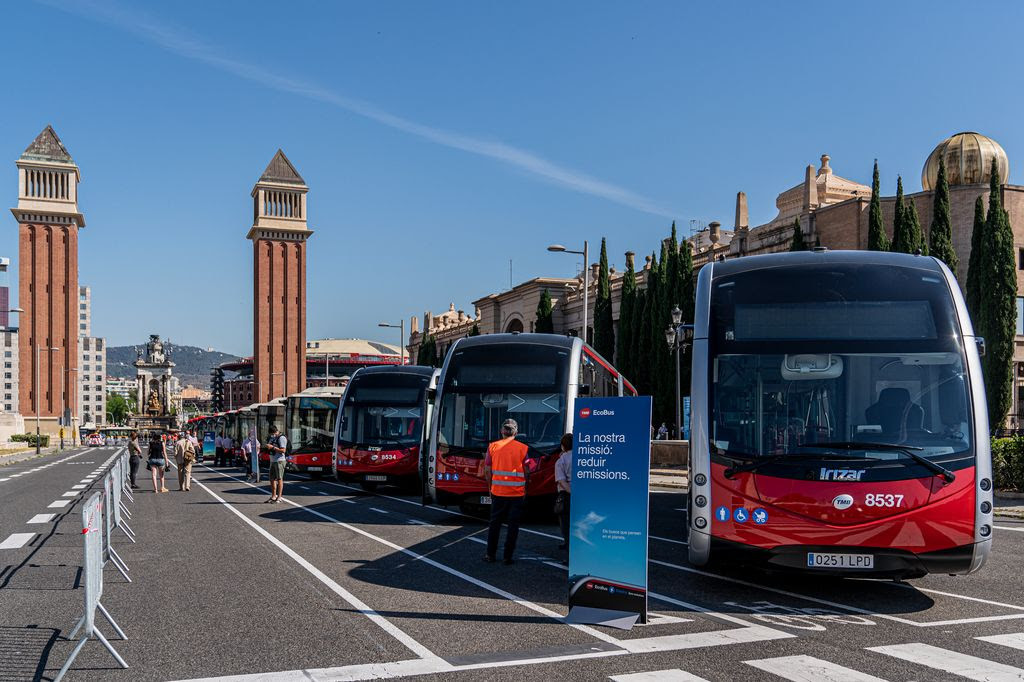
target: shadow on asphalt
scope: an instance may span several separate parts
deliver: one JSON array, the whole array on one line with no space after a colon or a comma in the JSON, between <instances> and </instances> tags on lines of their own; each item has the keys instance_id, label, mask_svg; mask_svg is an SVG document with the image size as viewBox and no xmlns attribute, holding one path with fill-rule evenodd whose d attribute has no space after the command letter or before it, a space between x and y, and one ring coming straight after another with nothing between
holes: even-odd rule
<instances>
[{"instance_id":1,"label":"shadow on asphalt","mask_svg":"<svg viewBox=\"0 0 1024 682\"><path fill-rule=\"evenodd\" d=\"M58 630L49 628L0 626L0 680L42 680L49 654L58 637Z\"/></svg>"}]
</instances>

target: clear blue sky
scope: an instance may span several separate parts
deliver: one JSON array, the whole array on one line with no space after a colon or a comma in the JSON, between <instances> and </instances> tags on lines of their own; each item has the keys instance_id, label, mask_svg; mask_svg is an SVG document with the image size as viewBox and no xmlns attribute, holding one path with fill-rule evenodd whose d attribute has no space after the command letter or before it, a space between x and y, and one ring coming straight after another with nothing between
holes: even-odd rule
<instances>
[{"instance_id":1,"label":"clear blue sky","mask_svg":"<svg viewBox=\"0 0 1024 682\"><path fill-rule=\"evenodd\" d=\"M936 142L959 130L977 130L1000 141L1011 159L1010 182L1022 183L1016 159L1024 158L1021 77L1024 5L1006 2L972 8L960 3L791 3L425 2L239 2L75 3L73 12L45 1L3 4L0 176L10 207L17 201L15 160L45 124L52 123L82 170L80 203L89 224L81 235L80 280L93 288L94 332L115 344L141 342L149 333L241 354L251 354L250 189L279 146L309 183L308 336L393 338L376 324L445 309L450 301L469 311L472 299L508 287L508 260L514 260L514 280L576 272L572 257L544 252L548 243L608 239L612 263L622 268L625 250L651 251L674 220L732 223L736 191L748 192L752 225L772 219L776 194L802 180L802 167L829 152L835 173L867 183L875 156L881 164L883 191L892 195L899 172L910 192L920 190L920 167ZM0 251L17 260L17 229L9 215Z\"/></svg>"}]
</instances>

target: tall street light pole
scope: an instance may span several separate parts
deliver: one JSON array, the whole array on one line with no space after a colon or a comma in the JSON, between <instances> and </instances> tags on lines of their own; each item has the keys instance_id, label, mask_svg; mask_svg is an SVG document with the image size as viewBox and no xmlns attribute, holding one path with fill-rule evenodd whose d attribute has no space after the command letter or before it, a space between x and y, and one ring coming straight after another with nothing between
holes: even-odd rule
<instances>
[{"instance_id":1,"label":"tall street light pole","mask_svg":"<svg viewBox=\"0 0 1024 682\"><path fill-rule=\"evenodd\" d=\"M693 324L682 324L682 310L675 304L671 311L672 323L665 331L665 337L670 350L675 351L675 378L676 382L675 393L675 423L677 440L682 440L681 387L681 380L680 359L681 351L685 349L693 334Z\"/></svg>"},{"instance_id":2,"label":"tall street light pole","mask_svg":"<svg viewBox=\"0 0 1024 682\"><path fill-rule=\"evenodd\" d=\"M40 433L40 403L39 396L40 380L39 369L42 346L38 344L36 346L35 379L34 394L35 400L36 434L36 455L40 454L41 450ZM61 350L56 347L49 347L46 349L48 353Z\"/></svg>"},{"instance_id":3,"label":"tall street light pole","mask_svg":"<svg viewBox=\"0 0 1024 682\"><path fill-rule=\"evenodd\" d=\"M569 250L565 246L558 244L553 244L547 247L548 252L556 252L582 255L584 260L584 280L583 303L583 339L586 344L588 341L588 323L589 301L590 268L589 259L588 240L584 240L582 251Z\"/></svg>"},{"instance_id":4,"label":"tall street light pole","mask_svg":"<svg viewBox=\"0 0 1024 682\"><path fill-rule=\"evenodd\" d=\"M396 328L400 329L400 357L401 365L405 366L405 345L404 322L403 318L398 325L382 322L378 324L379 327L390 328Z\"/></svg>"}]
</instances>

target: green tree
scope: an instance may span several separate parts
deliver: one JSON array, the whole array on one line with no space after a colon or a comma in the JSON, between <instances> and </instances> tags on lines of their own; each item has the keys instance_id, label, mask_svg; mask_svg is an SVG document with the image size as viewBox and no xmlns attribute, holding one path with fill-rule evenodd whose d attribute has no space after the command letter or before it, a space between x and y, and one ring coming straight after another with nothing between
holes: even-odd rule
<instances>
[{"instance_id":1,"label":"green tree","mask_svg":"<svg viewBox=\"0 0 1024 682\"><path fill-rule=\"evenodd\" d=\"M905 210L906 212L902 179L898 175L897 184L897 193L894 207L893 230L893 236L890 250L894 252L913 253L914 250L910 234L908 232L905 216Z\"/></svg>"},{"instance_id":2,"label":"green tree","mask_svg":"<svg viewBox=\"0 0 1024 682\"><path fill-rule=\"evenodd\" d=\"M427 335L422 340L417 353L416 365L438 367L436 340L433 335Z\"/></svg>"},{"instance_id":3,"label":"green tree","mask_svg":"<svg viewBox=\"0 0 1024 682\"><path fill-rule=\"evenodd\" d=\"M905 229L912 249L907 253L916 253L920 251L922 255L928 255L928 246L923 233L916 207L916 202L911 199L906 201L904 211L904 217Z\"/></svg>"},{"instance_id":4,"label":"green tree","mask_svg":"<svg viewBox=\"0 0 1024 682\"><path fill-rule=\"evenodd\" d=\"M651 266L646 270L645 285L642 298L643 306L639 313L635 328L639 335L635 367L638 392L645 395L653 395L652 384L652 377L655 373L652 361L654 349L654 340L659 338L652 333L652 326L651 319L657 314L653 311L656 306L659 264L656 255L652 254Z\"/></svg>"},{"instance_id":5,"label":"green tree","mask_svg":"<svg viewBox=\"0 0 1024 682\"><path fill-rule=\"evenodd\" d=\"M793 235L790 246L789 251L792 252L804 251L808 250L806 241L805 241L799 219L795 217L793 225Z\"/></svg>"},{"instance_id":6,"label":"green tree","mask_svg":"<svg viewBox=\"0 0 1024 682\"><path fill-rule=\"evenodd\" d=\"M949 193L949 188L944 161L944 157L940 156L940 162L936 187L934 196L933 211L930 233L929 253L945 263L956 277L959 265L958 257L952 243L951 215Z\"/></svg>"},{"instance_id":7,"label":"green tree","mask_svg":"<svg viewBox=\"0 0 1024 682\"><path fill-rule=\"evenodd\" d=\"M611 293L611 287L608 260L606 246L606 240L602 238L596 299L594 309L594 348L602 356L609 360L613 357L615 349L615 337Z\"/></svg>"},{"instance_id":8,"label":"green tree","mask_svg":"<svg viewBox=\"0 0 1024 682\"><path fill-rule=\"evenodd\" d=\"M542 292L537 308L534 331L538 333L554 333L553 314L553 305L551 297L547 289Z\"/></svg>"},{"instance_id":9,"label":"green tree","mask_svg":"<svg viewBox=\"0 0 1024 682\"><path fill-rule=\"evenodd\" d=\"M480 331L478 323L474 322L474 323L468 335L469 337L477 336L481 335L481 331Z\"/></svg>"},{"instance_id":10,"label":"green tree","mask_svg":"<svg viewBox=\"0 0 1024 682\"><path fill-rule=\"evenodd\" d=\"M124 423L129 413L127 401L122 396L114 393L108 393L106 399L106 412L110 413L111 422L116 425Z\"/></svg>"},{"instance_id":11,"label":"green tree","mask_svg":"<svg viewBox=\"0 0 1024 682\"><path fill-rule=\"evenodd\" d=\"M616 355L614 362L616 366L627 379L634 380L633 367L632 340L634 335L633 320L633 310L637 296L637 288L633 253L629 251L626 255L626 268L620 293L619 320Z\"/></svg>"},{"instance_id":12,"label":"green tree","mask_svg":"<svg viewBox=\"0 0 1024 682\"><path fill-rule=\"evenodd\" d=\"M986 340L986 355L981 359L987 395L990 429L994 430L1001 427L1011 406L1013 385L1012 368L1015 335L1017 283L1013 233L1007 212L1003 208L1001 200L1001 183L997 163L993 158L991 169L989 204L982 247L985 258L981 284L981 334Z\"/></svg>"},{"instance_id":13,"label":"green tree","mask_svg":"<svg viewBox=\"0 0 1024 682\"><path fill-rule=\"evenodd\" d=\"M981 302L983 263L985 262L984 245L984 237L986 221L983 199L980 195L976 198L971 243L971 249L968 262L965 297L969 314L976 327L981 323Z\"/></svg>"},{"instance_id":14,"label":"green tree","mask_svg":"<svg viewBox=\"0 0 1024 682\"><path fill-rule=\"evenodd\" d=\"M875 160L873 173L872 190L869 213L868 249L875 251L888 251L890 247L890 242L884 227L880 202L880 195L879 174L877 160Z\"/></svg>"}]
</instances>

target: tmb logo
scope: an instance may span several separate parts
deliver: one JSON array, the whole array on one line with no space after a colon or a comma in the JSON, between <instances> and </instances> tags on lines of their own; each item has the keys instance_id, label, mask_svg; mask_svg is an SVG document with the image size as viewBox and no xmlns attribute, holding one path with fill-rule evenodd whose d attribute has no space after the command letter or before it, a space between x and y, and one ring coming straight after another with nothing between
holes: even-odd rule
<instances>
[{"instance_id":1,"label":"tmb logo","mask_svg":"<svg viewBox=\"0 0 1024 682\"><path fill-rule=\"evenodd\" d=\"M579 416L584 419L589 417L591 413L591 412L590 408L582 408L579 413Z\"/></svg>"}]
</instances>

